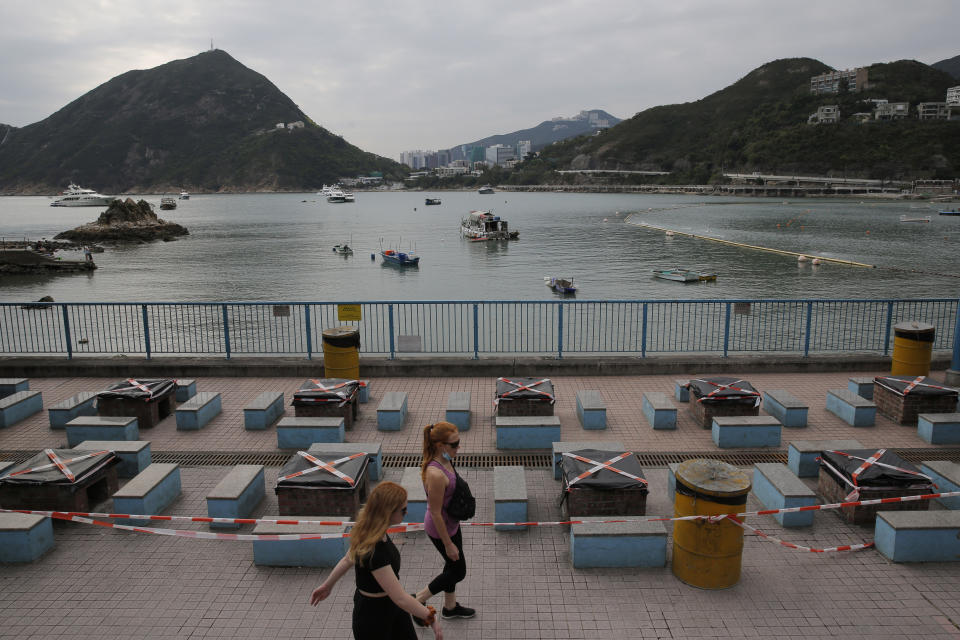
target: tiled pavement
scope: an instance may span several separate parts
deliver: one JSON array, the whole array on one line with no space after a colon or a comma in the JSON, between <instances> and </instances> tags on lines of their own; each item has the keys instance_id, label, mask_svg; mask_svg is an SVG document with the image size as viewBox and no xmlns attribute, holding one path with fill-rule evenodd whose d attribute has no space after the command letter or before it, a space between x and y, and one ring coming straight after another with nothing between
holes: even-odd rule
<instances>
[{"instance_id":1,"label":"tiled pavement","mask_svg":"<svg viewBox=\"0 0 960 640\"><path fill-rule=\"evenodd\" d=\"M723 591L699 590L679 582L667 569L572 569L566 529L555 526L500 533L484 527L467 528L464 536L469 573L458 594L461 601L479 610L476 619L445 622L446 638L594 638L783 637L960 638L960 566L952 564L904 565L888 562L874 550L851 553L810 554L790 550L747 536L740 584ZM313 609L308 603L309 591L325 577L327 570L253 566L251 543L194 540L128 533L71 523L56 523L56 548L36 563L0 566L0 638L179 638L202 637L350 638L353 579L345 576L330 600ZM625 376L621 377L553 377L564 439L614 439L637 451L714 451L709 431L694 425L681 404L677 431L653 431L640 414L643 391L672 391L674 376ZM473 428L462 435L464 453L495 452L492 412L493 379L485 378L392 378L371 380L371 403L361 406L360 418L347 440L382 440L385 453L418 453L419 427L442 418L448 391L473 391ZM300 378L199 378L198 390L222 392L224 413L199 432L176 432L173 416L140 435L157 451L276 451L276 429L250 433L242 428L242 406L262 390L284 390L288 404ZM826 389L845 386L850 373L754 374L744 376L760 390L783 388L810 404L810 427L783 431L784 447L790 439L856 438L868 446L927 447L914 430L878 417L876 427L852 429L823 409ZM768 533L802 545L825 547L873 539L872 528L847 526L833 512L818 512L812 528L783 530L769 517L753 519ZM401 581L411 590L420 588L440 569L440 557L420 533L396 535L403 558ZM165 513L205 516L205 494L227 472L225 467L183 467L183 496ZM45 412L0 432L0 450L36 449L65 444L64 432L49 430ZM559 520L560 486L544 468L526 470L532 520ZM575 416L574 392L580 389L601 389L608 404L608 430L583 432ZM376 404L388 391L407 391L411 413L401 433L376 432ZM43 391L45 407L84 390L97 390L116 380L86 378L34 379L30 388ZM478 497L477 521L492 520L492 470L470 468L462 470ZM645 469L651 487L647 514L671 514L664 468ZM276 515L276 500L270 488L256 515ZM400 469L388 469L387 479L399 480ZM268 488L275 476L276 467L268 469ZM759 507L751 495L748 509Z\"/></svg>"}]
</instances>

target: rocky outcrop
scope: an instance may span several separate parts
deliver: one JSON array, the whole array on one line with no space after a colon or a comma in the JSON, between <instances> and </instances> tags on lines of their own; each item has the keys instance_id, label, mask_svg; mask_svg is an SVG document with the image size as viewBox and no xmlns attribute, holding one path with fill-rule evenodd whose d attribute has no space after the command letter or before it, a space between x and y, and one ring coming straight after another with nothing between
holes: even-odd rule
<instances>
[{"instance_id":1,"label":"rocky outcrop","mask_svg":"<svg viewBox=\"0 0 960 640\"><path fill-rule=\"evenodd\" d=\"M150 204L144 200L135 203L130 197L123 201L113 200L108 209L96 221L59 234L54 239L64 239L79 243L98 242L145 242L159 240L169 241L189 233L185 227L174 223L169 223L157 217Z\"/></svg>"}]
</instances>

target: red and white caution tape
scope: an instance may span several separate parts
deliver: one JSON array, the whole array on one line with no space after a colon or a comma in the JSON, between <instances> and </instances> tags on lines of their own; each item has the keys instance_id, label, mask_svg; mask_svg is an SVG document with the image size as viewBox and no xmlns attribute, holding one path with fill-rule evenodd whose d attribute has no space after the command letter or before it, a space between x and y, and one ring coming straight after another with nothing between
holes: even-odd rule
<instances>
[{"instance_id":1,"label":"red and white caution tape","mask_svg":"<svg viewBox=\"0 0 960 640\"><path fill-rule=\"evenodd\" d=\"M842 545L834 547L824 548L813 548L794 544L769 535L758 529L750 526L735 516L728 515L724 517L745 530L754 534L766 540L773 542L790 549L815 553L837 552L844 551L855 551L873 547L875 542L871 542L849 545Z\"/></svg>"},{"instance_id":2,"label":"red and white caution tape","mask_svg":"<svg viewBox=\"0 0 960 640\"><path fill-rule=\"evenodd\" d=\"M621 454L605 462L600 462L575 454L569 452L565 452L561 455L568 457L573 458L586 463L597 465L592 468L584 472L569 482L567 490L575 483L603 469L607 469L611 471L632 479L644 485L649 484L646 480L637 476L621 470L612 466L615 463L633 454L629 451Z\"/></svg>"},{"instance_id":3,"label":"red and white caution tape","mask_svg":"<svg viewBox=\"0 0 960 640\"><path fill-rule=\"evenodd\" d=\"M57 465L54 463L49 464L22 470L11 473L2 477L7 478L38 471L42 471L50 469ZM65 460L59 460L64 466L70 463L79 461L106 454L111 452L108 450L104 450ZM44 450L48 452L52 450Z\"/></svg>"},{"instance_id":4,"label":"red and white caution tape","mask_svg":"<svg viewBox=\"0 0 960 640\"><path fill-rule=\"evenodd\" d=\"M333 467L355 458L367 455L366 453L358 453L335 460L329 463L324 462L304 451L297 451L298 455L302 456L314 465L310 468L293 473L283 477L281 480L287 480L321 470L325 470L338 477L344 480L352 487L355 483L354 479Z\"/></svg>"}]
</instances>

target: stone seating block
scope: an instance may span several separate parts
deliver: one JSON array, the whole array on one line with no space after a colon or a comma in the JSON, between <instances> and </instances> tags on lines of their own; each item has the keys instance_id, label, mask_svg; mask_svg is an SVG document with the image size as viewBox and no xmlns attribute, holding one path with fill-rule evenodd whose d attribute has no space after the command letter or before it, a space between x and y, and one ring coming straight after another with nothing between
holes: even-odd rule
<instances>
[{"instance_id":1,"label":"stone seating block","mask_svg":"<svg viewBox=\"0 0 960 640\"><path fill-rule=\"evenodd\" d=\"M817 441L790 441L788 448L788 467L797 477L818 477L820 466L817 460L821 451L828 450L845 450L862 449L863 445L858 440L821 440Z\"/></svg>"},{"instance_id":2,"label":"stone seating block","mask_svg":"<svg viewBox=\"0 0 960 640\"><path fill-rule=\"evenodd\" d=\"M54 535L51 518L32 514L8 513L0 513L0 563L23 563L32 562L54 547Z\"/></svg>"},{"instance_id":3,"label":"stone seating block","mask_svg":"<svg viewBox=\"0 0 960 640\"><path fill-rule=\"evenodd\" d=\"M179 497L181 490L181 476L178 464L162 463L153 463L113 494L113 513L157 515ZM132 519L124 522L136 526L147 524L150 520Z\"/></svg>"},{"instance_id":4,"label":"stone seating block","mask_svg":"<svg viewBox=\"0 0 960 640\"><path fill-rule=\"evenodd\" d=\"M0 378L0 399L7 397L16 393L29 390L29 380L26 378Z\"/></svg>"},{"instance_id":5,"label":"stone seating block","mask_svg":"<svg viewBox=\"0 0 960 640\"><path fill-rule=\"evenodd\" d=\"M781 423L775 418L768 416L714 416L712 424L712 439L719 448L758 447L779 447L781 442Z\"/></svg>"},{"instance_id":6,"label":"stone seating block","mask_svg":"<svg viewBox=\"0 0 960 640\"><path fill-rule=\"evenodd\" d=\"M643 394L642 405L642 411L646 419L653 429L658 430L674 430L677 426L677 409L673 404L668 394L659 392L647 392Z\"/></svg>"},{"instance_id":7,"label":"stone seating block","mask_svg":"<svg viewBox=\"0 0 960 640\"><path fill-rule=\"evenodd\" d=\"M559 416L497 416L495 424L496 434L496 448L501 449L550 449L554 443L561 440L561 429Z\"/></svg>"},{"instance_id":8,"label":"stone seating block","mask_svg":"<svg viewBox=\"0 0 960 640\"><path fill-rule=\"evenodd\" d=\"M382 446L380 442L364 442L334 443L316 443L309 446L307 452L313 454L321 453L328 454L343 454L347 455L363 451L368 457L368 475L370 480L377 481L381 480L383 475Z\"/></svg>"},{"instance_id":9,"label":"stone seating block","mask_svg":"<svg viewBox=\"0 0 960 640\"><path fill-rule=\"evenodd\" d=\"M764 392L763 408L768 413L779 420L784 427L794 428L807 427L808 405L801 401L785 390L776 389Z\"/></svg>"},{"instance_id":10,"label":"stone seating block","mask_svg":"<svg viewBox=\"0 0 960 640\"><path fill-rule=\"evenodd\" d=\"M150 441L86 440L73 447L78 451L93 451L112 450L118 457L120 462L117 468L117 476L123 478L131 478L137 475L151 464L152 460Z\"/></svg>"},{"instance_id":11,"label":"stone seating block","mask_svg":"<svg viewBox=\"0 0 960 640\"><path fill-rule=\"evenodd\" d=\"M97 392L92 392L88 391L79 393L48 408L48 414L50 427L54 429L65 429L66 423L75 418L81 416L90 416L97 415L96 401Z\"/></svg>"},{"instance_id":12,"label":"stone seating block","mask_svg":"<svg viewBox=\"0 0 960 640\"><path fill-rule=\"evenodd\" d=\"M604 451L618 451L622 452L626 451L623 444L618 441L557 441L552 443L552 461L553 477L556 481L561 479L561 472L560 463L563 453L585 449L592 449Z\"/></svg>"},{"instance_id":13,"label":"stone seating block","mask_svg":"<svg viewBox=\"0 0 960 640\"><path fill-rule=\"evenodd\" d=\"M405 422L407 414L407 392L389 392L384 396L379 405L377 411L377 429L381 431L396 431L401 430Z\"/></svg>"},{"instance_id":14,"label":"stone seating block","mask_svg":"<svg viewBox=\"0 0 960 640\"><path fill-rule=\"evenodd\" d=\"M220 392L198 392L192 398L175 408L176 427L177 431L198 430L205 426L222 411L221 396Z\"/></svg>"},{"instance_id":15,"label":"stone seating block","mask_svg":"<svg viewBox=\"0 0 960 640\"><path fill-rule=\"evenodd\" d=\"M19 391L0 399L0 428L9 427L41 411L43 407L41 391L27 391Z\"/></svg>"},{"instance_id":16,"label":"stone seating block","mask_svg":"<svg viewBox=\"0 0 960 640\"><path fill-rule=\"evenodd\" d=\"M580 390L575 394L577 414L583 428L587 430L599 430L606 429L607 425L606 412L606 405L604 400L600 391L592 390Z\"/></svg>"},{"instance_id":17,"label":"stone seating block","mask_svg":"<svg viewBox=\"0 0 960 640\"><path fill-rule=\"evenodd\" d=\"M8 468L12 468L16 464L13 462L0 462L0 478L4 477L5 472Z\"/></svg>"},{"instance_id":18,"label":"stone seating block","mask_svg":"<svg viewBox=\"0 0 960 640\"><path fill-rule=\"evenodd\" d=\"M946 493L960 491L960 464L941 460L921 462L920 471L930 477L937 486L939 493ZM934 499L949 510L960 510L960 496Z\"/></svg>"},{"instance_id":19,"label":"stone seating block","mask_svg":"<svg viewBox=\"0 0 960 640\"><path fill-rule=\"evenodd\" d=\"M420 467L405 467L402 476L400 484L407 490L407 506L408 510L405 521L413 523L418 522L423 522L425 518L427 509L427 498L424 486L422 480Z\"/></svg>"},{"instance_id":20,"label":"stone seating block","mask_svg":"<svg viewBox=\"0 0 960 640\"><path fill-rule=\"evenodd\" d=\"M847 389L853 393L869 400L873 399L874 384L875 380L872 376L870 377L852 377L848 379Z\"/></svg>"},{"instance_id":21,"label":"stone seating block","mask_svg":"<svg viewBox=\"0 0 960 640\"><path fill-rule=\"evenodd\" d=\"M601 524L593 521L616 519L614 516L581 518L586 522L571 525L569 539L571 560L574 568L605 567L666 567L667 543L667 532L663 522L641 521Z\"/></svg>"},{"instance_id":22,"label":"stone seating block","mask_svg":"<svg viewBox=\"0 0 960 640\"><path fill-rule=\"evenodd\" d=\"M960 560L960 511L950 510L928 510L926 511L881 511L877 513L874 539L877 550L886 558L894 562L948 562Z\"/></svg>"},{"instance_id":23,"label":"stone seating block","mask_svg":"<svg viewBox=\"0 0 960 640\"><path fill-rule=\"evenodd\" d=\"M279 391L264 391L251 401L244 408L244 429L249 430L263 430L268 428L284 414L284 394Z\"/></svg>"},{"instance_id":24,"label":"stone seating block","mask_svg":"<svg viewBox=\"0 0 960 640\"><path fill-rule=\"evenodd\" d=\"M297 417L285 416L277 424L277 447L281 449L306 449L315 443L343 443L345 438L345 425L343 417Z\"/></svg>"},{"instance_id":25,"label":"stone seating block","mask_svg":"<svg viewBox=\"0 0 960 640\"><path fill-rule=\"evenodd\" d=\"M918 414L918 435L921 439L930 444L960 444L960 413L945 413L941 414Z\"/></svg>"},{"instance_id":26,"label":"stone seating block","mask_svg":"<svg viewBox=\"0 0 960 640\"><path fill-rule=\"evenodd\" d=\"M358 395L358 399L359 403L365 404L369 402L370 392L370 384L369 380L360 380L359 383Z\"/></svg>"},{"instance_id":27,"label":"stone seating block","mask_svg":"<svg viewBox=\"0 0 960 640\"><path fill-rule=\"evenodd\" d=\"M859 427L874 426L877 408L874 403L846 389L831 389L827 391L826 402L826 408L829 412L833 413L852 426Z\"/></svg>"},{"instance_id":28,"label":"stone seating block","mask_svg":"<svg viewBox=\"0 0 960 640\"><path fill-rule=\"evenodd\" d=\"M494 482L495 522L528 522L528 497L524 470L523 466L494 466ZM529 527L521 525L498 525L493 526L499 531L516 530L524 530Z\"/></svg>"},{"instance_id":29,"label":"stone seating block","mask_svg":"<svg viewBox=\"0 0 960 640\"><path fill-rule=\"evenodd\" d=\"M114 416L80 416L69 421L65 426L68 446L75 447L81 443L88 440L117 441L135 441L139 440L138 418L134 417Z\"/></svg>"},{"instance_id":30,"label":"stone seating block","mask_svg":"<svg viewBox=\"0 0 960 640\"><path fill-rule=\"evenodd\" d=\"M471 409L471 392L449 392L445 415L445 420L455 425L459 431L465 431L470 429Z\"/></svg>"},{"instance_id":31,"label":"stone seating block","mask_svg":"<svg viewBox=\"0 0 960 640\"><path fill-rule=\"evenodd\" d=\"M192 398L197 393L196 386L196 381L192 379L184 379L180 380L175 380L175 401L181 403L186 402Z\"/></svg>"},{"instance_id":32,"label":"stone seating block","mask_svg":"<svg viewBox=\"0 0 960 640\"><path fill-rule=\"evenodd\" d=\"M811 506L817 504L815 493L785 465L780 463L759 463L754 465L752 492L767 509L781 509ZM774 514L774 518L784 527L813 526L814 510L798 512Z\"/></svg>"},{"instance_id":33,"label":"stone seating block","mask_svg":"<svg viewBox=\"0 0 960 640\"><path fill-rule=\"evenodd\" d=\"M679 379L674 381L674 396L677 401L684 403L689 402L690 398L690 392L688 387L686 386L689 382L689 380L683 379Z\"/></svg>"},{"instance_id":34,"label":"stone seating block","mask_svg":"<svg viewBox=\"0 0 960 640\"><path fill-rule=\"evenodd\" d=\"M334 567L349 549L349 537L334 537L302 540L254 540L253 545L254 564L260 566L303 567ZM262 522L255 525L252 533L261 535L320 534L343 534L349 530L349 525L321 525L308 522L295 525L286 525ZM327 521L343 521L343 516L331 516L311 516L310 520Z\"/></svg>"},{"instance_id":35,"label":"stone seating block","mask_svg":"<svg viewBox=\"0 0 960 640\"><path fill-rule=\"evenodd\" d=\"M265 478L263 465L236 465L231 470L206 497L208 517L237 519L249 518L257 506L265 496ZM239 528L240 524L222 523L210 523L210 528L227 528L234 529Z\"/></svg>"}]
</instances>

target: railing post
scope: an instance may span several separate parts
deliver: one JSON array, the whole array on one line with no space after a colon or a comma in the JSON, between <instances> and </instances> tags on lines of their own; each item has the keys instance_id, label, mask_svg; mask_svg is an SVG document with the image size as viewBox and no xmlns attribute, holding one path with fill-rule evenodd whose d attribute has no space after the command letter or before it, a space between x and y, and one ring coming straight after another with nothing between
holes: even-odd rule
<instances>
[{"instance_id":1,"label":"railing post","mask_svg":"<svg viewBox=\"0 0 960 640\"><path fill-rule=\"evenodd\" d=\"M887 304L887 313L884 343L884 356L888 355L890 335L892 326L893 310L893 302L889 301Z\"/></svg>"},{"instance_id":2,"label":"railing post","mask_svg":"<svg viewBox=\"0 0 960 640\"><path fill-rule=\"evenodd\" d=\"M310 308L309 304L304 304L305 312L305 322L306 340L307 356L308 360L312 360L312 342L311 319Z\"/></svg>"},{"instance_id":3,"label":"railing post","mask_svg":"<svg viewBox=\"0 0 960 640\"><path fill-rule=\"evenodd\" d=\"M953 351L951 363L951 371L960 373L960 301L958 301L955 322L955 326L953 340ZM953 382L947 382L950 384L956 384ZM948 379L950 376L949 371L948 373Z\"/></svg>"},{"instance_id":4,"label":"railing post","mask_svg":"<svg viewBox=\"0 0 960 640\"><path fill-rule=\"evenodd\" d=\"M395 349L394 326L394 307L391 303L388 307L389 345L390 354L389 359L395 359Z\"/></svg>"},{"instance_id":5,"label":"railing post","mask_svg":"<svg viewBox=\"0 0 960 640\"><path fill-rule=\"evenodd\" d=\"M563 304L558 302L558 359L562 359L563 341Z\"/></svg>"},{"instance_id":6,"label":"railing post","mask_svg":"<svg viewBox=\"0 0 960 640\"><path fill-rule=\"evenodd\" d=\"M223 325L226 359L230 359L231 355L231 349L229 329L228 318L228 313L227 304L222 304L222 321Z\"/></svg>"},{"instance_id":7,"label":"railing post","mask_svg":"<svg viewBox=\"0 0 960 640\"><path fill-rule=\"evenodd\" d=\"M65 340L68 359L72 359L72 340L70 328L69 316L67 306L65 303L62 307L62 314Z\"/></svg>"},{"instance_id":8,"label":"railing post","mask_svg":"<svg viewBox=\"0 0 960 640\"><path fill-rule=\"evenodd\" d=\"M475 360L479 358L478 351L479 353L479 305L476 303L473 304L473 325L474 357Z\"/></svg>"},{"instance_id":9,"label":"railing post","mask_svg":"<svg viewBox=\"0 0 960 640\"><path fill-rule=\"evenodd\" d=\"M641 357L646 357L647 337L648 308L648 303L644 302L642 305L642 324L641 347Z\"/></svg>"},{"instance_id":10,"label":"railing post","mask_svg":"<svg viewBox=\"0 0 960 640\"><path fill-rule=\"evenodd\" d=\"M809 353L811 339L812 319L813 302L808 300L807 307L805 334L804 349L804 357L808 357Z\"/></svg>"},{"instance_id":11,"label":"railing post","mask_svg":"<svg viewBox=\"0 0 960 640\"><path fill-rule=\"evenodd\" d=\"M725 326L724 330L723 353L723 357L728 357L731 311L731 303L727 302L725 305Z\"/></svg>"},{"instance_id":12,"label":"railing post","mask_svg":"<svg viewBox=\"0 0 960 640\"><path fill-rule=\"evenodd\" d=\"M145 347L146 357L147 360L151 359L151 346L148 319L148 313L147 304L141 305L142 314L143 330Z\"/></svg>"}]
</instances>

